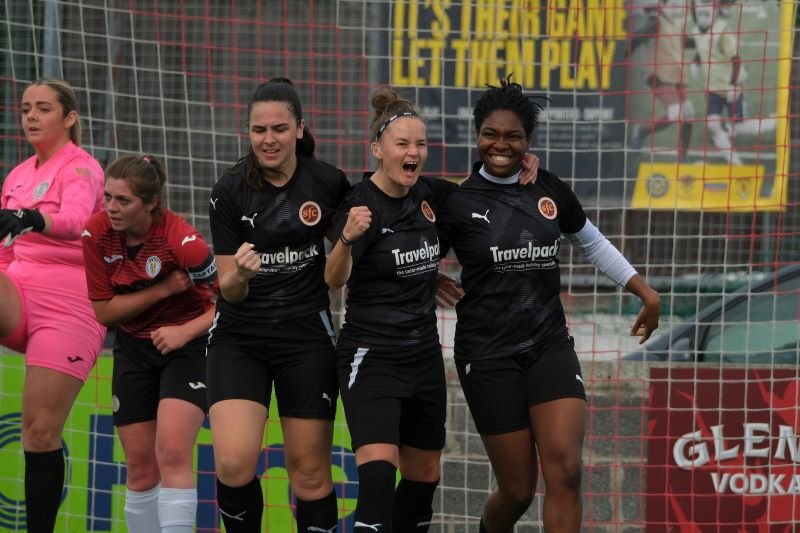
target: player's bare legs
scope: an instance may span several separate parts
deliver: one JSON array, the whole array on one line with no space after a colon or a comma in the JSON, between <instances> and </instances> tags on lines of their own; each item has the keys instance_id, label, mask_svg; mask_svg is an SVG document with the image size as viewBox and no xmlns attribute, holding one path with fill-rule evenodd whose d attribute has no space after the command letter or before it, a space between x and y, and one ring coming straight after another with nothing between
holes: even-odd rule
<instances>
[{"instance_id":1,"label":"player's bare legs","mask_svg":"<svg viewBox=\"0 0 800 533\"><path fill-rule=\"evenodd\" d=\"M508 532L529 507L534 497L538 474L538 466L533 435L529 428L514 432L495 435L482 435L481 437L491 463L498 487L489 497L484 508L482 519L486 532Z\"/></svg>"},{"instance_id":2,"label":"player's bare legs","mask_svg":"<svg viewBox=\"0 0 800 533\"><path fill-rule=\"evenodd\" d=\"M531 424L536 441L542 473L545 484L545 493L543 509L543 523L545 531L572 532L579 533L582 519L581 477L582 473L582 452L586 420L587 405L585 400L577 398L564 398L536 405L530 409Z\"/></svg>"}]
</instances>

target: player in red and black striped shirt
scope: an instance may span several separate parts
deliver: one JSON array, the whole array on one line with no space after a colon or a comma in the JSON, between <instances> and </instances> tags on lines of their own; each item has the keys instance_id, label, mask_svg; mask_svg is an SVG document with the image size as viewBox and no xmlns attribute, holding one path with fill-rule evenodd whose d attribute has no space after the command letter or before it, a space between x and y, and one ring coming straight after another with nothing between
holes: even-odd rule
<instances>
[{"instance_id":1,"label":"player in red and black striped shirt","mask_svg":"<svg viewBox=\"0 0 800 533\"><path fill-rule=\"evenodd\" d=\"M107 168L104 195L105 211L97 213L89 220L83 233L83 246L89 294L99 322L117 327L112 384L113 417L125 453L127 470L125 513L129 532L151 533L169 527L170 532L193 532L197 502L193 468L193 447L203 419L206 404L205 349L214 310L213 304L216 264L203 237L184 219L161 205L166 177L161 163L151 156L127 155L118 159Z\"/></svg>"}]
</instances>

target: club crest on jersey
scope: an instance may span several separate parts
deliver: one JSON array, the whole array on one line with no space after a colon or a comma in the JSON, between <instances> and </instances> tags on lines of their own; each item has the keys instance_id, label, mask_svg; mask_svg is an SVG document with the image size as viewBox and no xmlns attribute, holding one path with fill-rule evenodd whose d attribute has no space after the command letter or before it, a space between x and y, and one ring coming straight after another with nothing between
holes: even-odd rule
<instances>
[{"instance_id":1,"label":"club crest on jersey","mask_svg":"<svg viewBox=\"0 0 800 533\"><path fill-rule=\"evenodd\" d=\"M542 216L549 220L555 219L557 215L557 208L555 202L550 198L545 196L541 198L538 202L538 208Z\"/></svg>"},{"instance_id":2,"label":"club crest on jersey","mask_svg":"<svg viewBox=\"0 0 800 533\"><path fill-rule=\"evenodd\" d=\"M421 210L426 219L433 223L436 221L435 213L434 212L427 202L427 201L423 200L420 205Z\"/></svg>"},{"instance_id":3,"label":"club crest on jersey","mask_svg":"<svg viewBox=\"0 0 800 533\"><path fill-rule=\"evenodd\" d=\"M145 272L151 279L156 277L159 273L162 267L161 259L157 256L152 256L147 259L145 266Z\"/></svg>"},{"instance_id":4,"label":"club crest on jersey","mask_svg":"<svg viewBox=\"0 0 800 533\"><path fill-rule=\"evenodd\" d=\"M321 219L321 207L315 202L311 201L307 201L300 206L299 213L300 219L306 226L315 226Z\"/></svg>"},{"instance_id":5,"label":"club crest on jersey","mask_svg":"<svg viewBox=\"0 0 800 533\"><path fill-rule=\"evenodd\" d=\"M39 199L43 197L49 188L50 184L50 180L39 183L34 190L33 195L34 199Z\"/></svg>"}]
</instances>

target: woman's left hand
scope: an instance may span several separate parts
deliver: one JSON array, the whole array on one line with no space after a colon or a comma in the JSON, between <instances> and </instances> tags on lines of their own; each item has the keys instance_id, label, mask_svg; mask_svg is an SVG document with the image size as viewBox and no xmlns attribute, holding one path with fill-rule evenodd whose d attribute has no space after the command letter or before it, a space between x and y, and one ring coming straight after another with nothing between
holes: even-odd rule
<instances>
[{"instance_id":1,"label":"woman's left hand","mask_svg":"<svg viewBox=\"0 0 800 533\"><path fill-rule=\"evenodd\" d=\"M182 348L190 339L187 339L185 334L180 326L163 326L151 332L150 336L154 345L162 355L166 355L175 350Z\"/></svg>"},{"instance_id":2,"label":"woman's left hand","mask_svg":"<svg viewBox=\"0 0 800 533\"><path fill-rule=\"evenodd\" d=\"M532 184L536 181L539 165L539 159L535 154L527 153L523 159L522 164L522 170L519 177L519 183L524 186L528 184Z\"/></svg>"},{"instance_id":3,"label":"woman's left hand","mask_svg":"<svg viewBox=\"0 0 800 533\"><path fill-rule=\"evenodd\" d=\"M437 306L442 307L452 307L464 296L464 291L457 285L457 281L449 275L439 272L437 280L437 289L435 299Z\"/></svg>"},{"instance_id":4,"label":"woman's left hand","mask_svg":"<svg viewBox=\"0 0 800 533\"><path fill-rule=\"evenodd\" d=\"M641 336L639 344L642 344L648 340L652 334L658 327L660 315L660 299L654 290L656 297L645 300L636 320L633 325L630 332L630 336Z\"/></svg>"}]
</instances>

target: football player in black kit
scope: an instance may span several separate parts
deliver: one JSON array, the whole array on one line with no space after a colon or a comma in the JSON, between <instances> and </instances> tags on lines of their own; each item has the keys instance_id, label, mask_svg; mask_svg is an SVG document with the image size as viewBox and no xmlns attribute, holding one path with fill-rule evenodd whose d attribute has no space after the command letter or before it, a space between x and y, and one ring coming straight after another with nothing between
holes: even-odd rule
<instances>
[{"instance_id":1,"label":"football player in black kit","mask_svg":"<svg viewBox=\"0 0 800 533\"><path fill-rule=\"evenodd\" d=\"M535 184L520 188L518 182L521 160L528 151L540 108L523 93L521 85L502 79L500 86L487 89L473 108L480 162L437 214L443 253L452 245L461 265L464 296L458 304L454 355L463 391L497 479L497 489L489 496L482 515L480 532L509 532L532 501L537 481L537 461L545 482L543 521L545 531L579 532L582 518L581 481L581 455L587 407L584 383L559 296L560 282L558 255L562 233L604 274L642 299L644 305L630 331L644 342L658 326L660 299L619 252L587 218L574 192L554 174L540 168Z\"/></svg>"},{"instance_id":2,"label":"football player in black kit","mask_svg":"<svg viewBox=\"0 0 800 533\"><path fill-rule=\"evenodd\" d=\"M335 335L329 311L328 289L324 282L325 254L323 238L331 229L332 218L350 186L341 170L313 158L314 144L303 119L301 103L291 81L277 77L257 88L249 103L250 152L219 179L212 191L209 210L213 243L217 260L221 293L207 351L207 378L210 421L217 478L217 501L228 533L260 532L264 504L257 469L273 382L280 416L290 486L297 501L296 514L298 531L335 531L338 520L337 501L332 482L331 463L333 422L338 394L334 346Z\"/></svg>"},{"instance_id":3,"label":"football player in black kit","mask_svg":"<svg viewBox=\"0 0 800 533\"><path fill-rule=\"evenodd\" d=\"M340 237L327 261L325 279L333 289L348 284L348 295L345 320L336 346L340 389L358 467L359 491L353 532L427 532L432 515L432 499L439 480L439 461L445 442L446 383L435 315L438 267L440 260L436 213L446 195L457 187L451 182L419 175L427 157L426 127L413 105L389 89L378 89L372 96L374 115L371 128L371 150L379 165L376 171L353 188L336 216ZM397 467L402 478L395 488Z\"/></svg>"}]
</instances>

